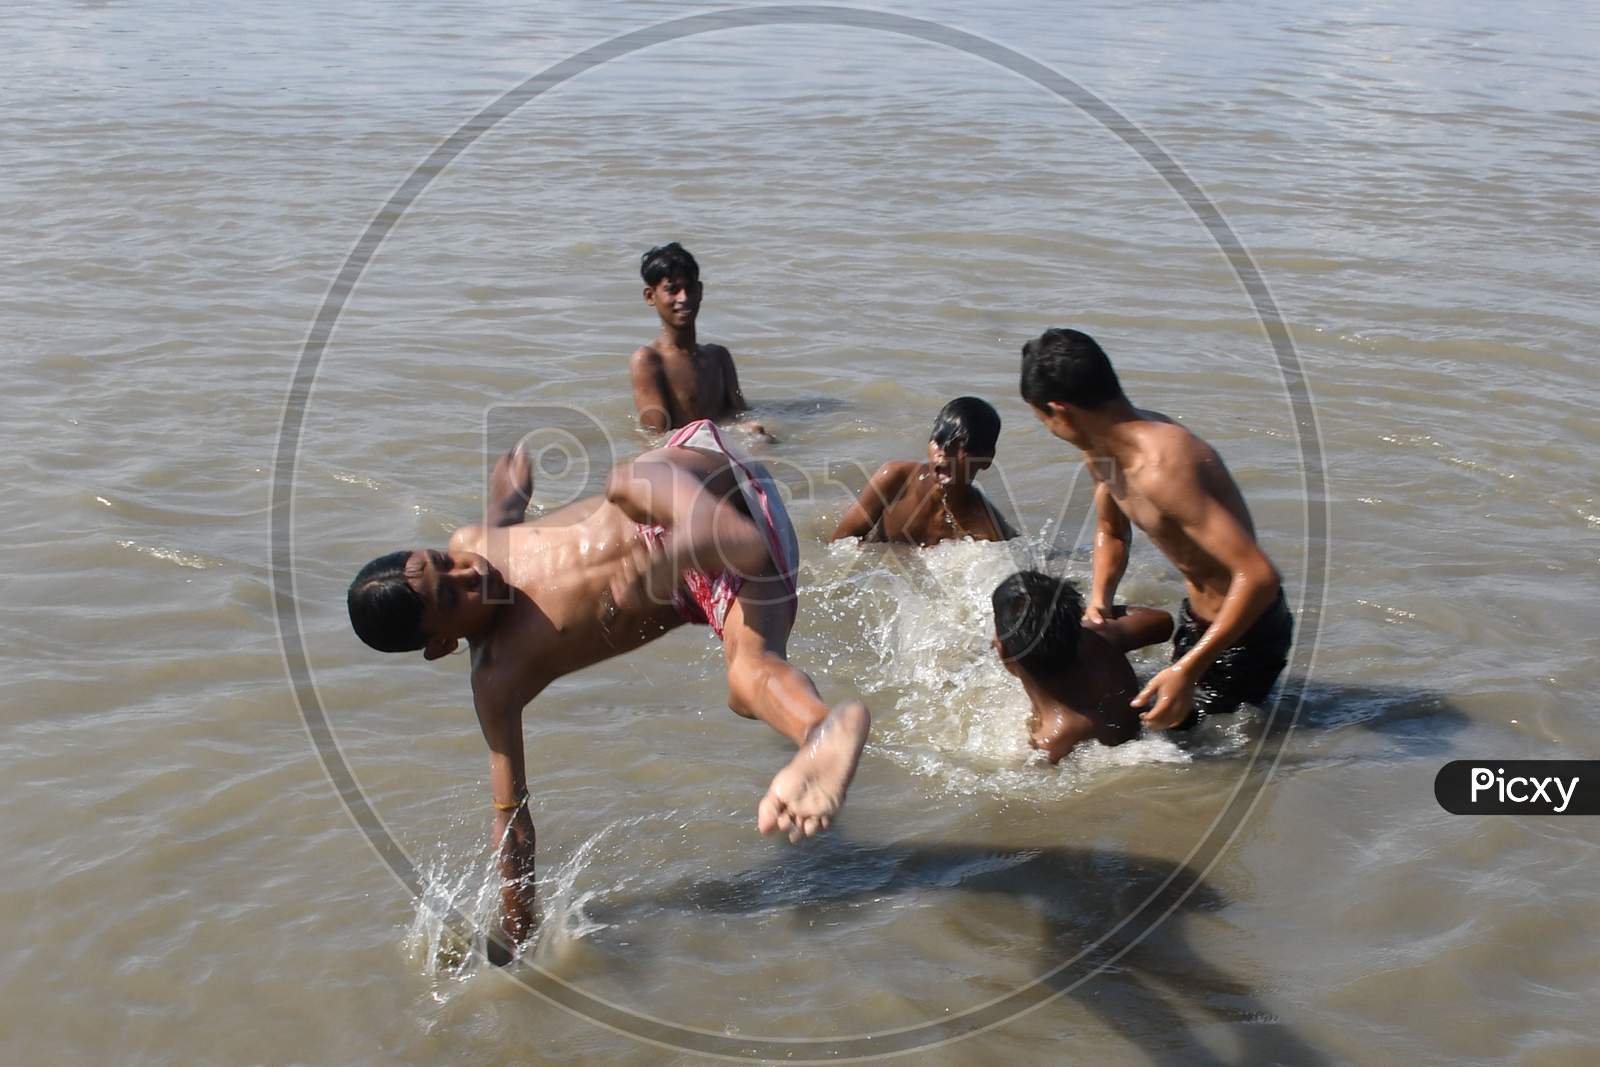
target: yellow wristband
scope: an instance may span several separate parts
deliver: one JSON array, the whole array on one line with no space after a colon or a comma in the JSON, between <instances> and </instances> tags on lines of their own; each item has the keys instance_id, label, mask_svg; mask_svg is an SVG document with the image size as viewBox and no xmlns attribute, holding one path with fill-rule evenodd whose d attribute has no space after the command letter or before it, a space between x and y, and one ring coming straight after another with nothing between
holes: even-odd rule
<instances>
[{"instance_id":1,"label":"yellow wristband","mask_svg":"<svg viewBox=\"0 0 1600 1067\"><path fill-rule=\"evenodd\" d=\"M498 801L492 801L494 808L499 811L506 812L514 812L523 806L528 799L527 794L524 794L511 804L505 804Z\"/></svg>"}]
</instances>

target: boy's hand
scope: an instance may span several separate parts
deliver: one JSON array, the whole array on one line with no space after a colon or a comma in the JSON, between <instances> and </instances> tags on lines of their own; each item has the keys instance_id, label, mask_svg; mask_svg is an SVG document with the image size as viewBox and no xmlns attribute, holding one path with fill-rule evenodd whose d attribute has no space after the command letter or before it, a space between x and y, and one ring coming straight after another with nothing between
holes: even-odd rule
<instances>
[{"instance_id":1,"label":"boy's hand","mask_svg":"<svg viewBox=\"0 0 1600 1067\"><path fill-rule=\"evenodd\" d=\"M1082 625L1092 630L1099 631L1114 616L1112 607L1091 604L1086 608L1081 620Z\"/></svg>"},{"instance_id":2,"label":"boy's hand","mask_svg":"<svg viewBox=\"0 0 1600 1067\"><path fill-rule=\"evenodd\" d=\"M767 430L762 423L752 420L742 420L736 425L749 434L753 444L777 444L777 438Z\"/></svg>"},{"instance_id":3,"label":"boy's hand","mask_svg":"<svg viewBox=\"0 0 1600 1067\"><path fill-rule=\"evenodd\" d=\"M1140 713L1141 722L1151 730L1168 730L1184 722L1193 710L1196 679L1176 665L1172 665L1157 673L1137 696L1129 704L1136 709L1150 705L1149 710Z\"/></svg>"}]
</instances>

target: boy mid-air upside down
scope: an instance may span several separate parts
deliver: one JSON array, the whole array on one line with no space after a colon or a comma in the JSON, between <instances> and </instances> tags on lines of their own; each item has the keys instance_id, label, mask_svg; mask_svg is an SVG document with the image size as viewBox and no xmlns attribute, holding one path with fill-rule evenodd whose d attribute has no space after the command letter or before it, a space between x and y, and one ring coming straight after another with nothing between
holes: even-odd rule
<instances>
[{"instance_id":1,"label":"boy mid-air upside down","mask_svg":"<svg viewBox=\"0 0 1600 1067\"><path fill-rule=\"evenodd\" d=\"M680 429L662 446L612 470L604 497L591 497L530 522L523 522L532 487L531 467L520 447L500 459L491 478L491 509L483 524L458 528L446 549L407 549L372 560L354 579L346 598L353 629L367 645L384 652L422 651L429 661L449 654L465 639L471 649L471 689L479 723L490 751L490 782L504 879L502 931L516 944L523 941L534 924L532 892L535 834L527 801L522 724L524 708L557 678L645 645L685 621L708 623L723 640L731 710L766 722L800 749L776 775L758 806L757 829L785 831L793 842L826 829L844 801L869 729L869 712L859 701L827 709L810 679L786 661L786 643L795 618L798 545L788 516L766 469L730 449L715 426L702 420ZM491 943L491 959L506 960Z\"/></svg>"}]
</instances>

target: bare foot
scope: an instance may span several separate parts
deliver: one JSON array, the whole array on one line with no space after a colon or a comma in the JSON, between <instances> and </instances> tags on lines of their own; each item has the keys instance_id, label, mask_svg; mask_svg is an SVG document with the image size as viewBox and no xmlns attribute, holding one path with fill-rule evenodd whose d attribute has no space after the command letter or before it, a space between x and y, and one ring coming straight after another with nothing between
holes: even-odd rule
<instances>
[{"instance_id":1,"label":"bare foot","mask_svg":"<svg viewBox=\"0 0 1600 1067\"><path fill-rule=\"evenodd\" d=\"M758 828L763 835L775 829L787 833L792 843L827 829L842 803L857 766L870 726L870 715L863 704L854 702L838 706L817 726L788 764L776 775L758 807Z\"/></svg>"}]
</instances>

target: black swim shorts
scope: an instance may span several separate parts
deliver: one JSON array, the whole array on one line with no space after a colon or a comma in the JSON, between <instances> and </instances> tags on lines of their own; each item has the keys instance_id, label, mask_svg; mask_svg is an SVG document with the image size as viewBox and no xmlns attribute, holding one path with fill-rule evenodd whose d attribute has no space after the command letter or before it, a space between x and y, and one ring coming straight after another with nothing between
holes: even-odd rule
<instances>
[{"instance_id":1,"label":"black swim shorts","mask_svg":"<svg viewBox=\"0 0 1600 1067\"><path fill-rule=\"evenodd\" d=\"M1241 703L1263 704L1276 680L1286 665L1293 634L1293 619L1281 589L1276 599L1237 642L1221 654L1196 684L1195 711L1175 729L1191 729L1202 714L1223 714L1235 711ZM1184 599L1173 639L1173 662L1186 655L1211 625L1194 617L1189 600Z\"/></svg>"}]
</instances>

